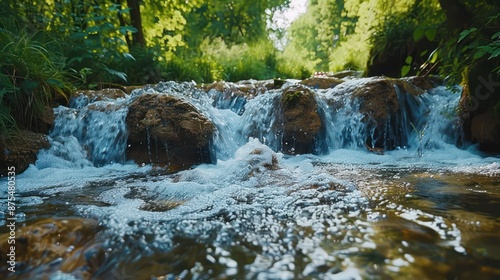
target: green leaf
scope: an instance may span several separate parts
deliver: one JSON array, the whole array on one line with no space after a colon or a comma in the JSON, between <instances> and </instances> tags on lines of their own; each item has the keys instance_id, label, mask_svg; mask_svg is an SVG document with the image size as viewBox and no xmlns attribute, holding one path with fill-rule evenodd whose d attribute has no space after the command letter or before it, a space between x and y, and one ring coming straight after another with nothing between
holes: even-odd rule
<instances>
[{"instance_id":1,"label":"green leaf","mask_svg":"<svg viewBox=\"0 0 500 280\"><path fill-rule=\"evenodd\" d=\"M459 36L458 42L462 41L463 39L472 33L478 30L476 29L478 28L473 27L472 28L462 31Z\"/></svg>"},{"instance_id":2,"label":"green leaf","mask_svg":"<svg viewBox=\"0 0 500 280\"><path fill-rule=\"evenodd\" d=\"M105 70L110 74L118 77L126 82L127 80L127 75L123 72L122 72L112 69L105 67Z\"/></svg>"},{"instance_id":3,"label":"green leaf","mask_svg":"<svg viewBox=\"0 0 500 280\"><path fill-rule=\"evenodd\" d=\"M413 38L416 43L419 39L421 39L425 32L426 31L422 28L420 27L416 27L418 28L413 32Z\"/></svg>"},{"instance_id":4,"label":"green leaf","mask_svg":"<svg viewBox=\"0 0 500 280\"><path fill-rule=\"evenodd\" d=\"M435 39L437 32L437 28L430 28L432 29L427 29L425 32L425 34L427 38L429 41L433 41Z\"/></svg>"},{"instance_id":5,"label":"green leaf","mask_svg":"<svg viewBox=\"0 0 500 280\"><path fill-rule=\"evenodd\" d=\"M402 77L407 75L411 69L411 66L410 65L406 65L402 67L401 70L401 75Z\"/></svg>"},{"instance_id":6,"label":"green leaf","mask_svg":"<svg viewBox=\"0 0 500 280\"><path fill-rule=\"evenodd\" d=\"M128 60L132 60L135 61L134 55L133 57L130 53L123 53L124 58Z\"/></svg>"},{"instance_id":7,"label":"green leaf","mask_svg":"<svg viewBox=\"0 0 500 280\"><path fill-rule=\"evenodd\" d=\"M411 64L413 59L411 56L407 56L405 60L406 65L407 64Z\"/></svg>"},{"instance_id":8,"label":"green leaf","mask_svg":"<svg viewBox=\"0 0 500 280\"><path fill-rule=\"evenodd\" d=\"M428 61L431 63L435 63L437 61L438 57L438 49L434 50L429 56Z\"/></svg>"},{"instance_id":9,"label":"green leaf","mask_svg":"<svg viewBox=\"0 0 500 280\"><path fill-rule=\"evenodd\" d=\"M60 88L64 87L64 85L61 81L54 79L47 79L45 82L50 85L52 85Z\"/></svg>"},{"instance_id":10,"label":"green leaf","mask_svg":"<svg viewBox=\"0 0 500 280\"><path fill-rule=\"evenodd\" d=\"M119 32L125 35L128 33L126 32L136 33L138 31L135 27L129 26L122 26L119 28Z\"/></svg>"},{"instance_id":11,"label":"green leaf","mask_svg":"<svg viewBox=\"0 0 500 280\"><path fill-rule=\"evenodd\" d=\"M479 59L485 55L486 53L485 49L481 49L480 47L476 53L475 51L473 58L477 60L478 59Z\"/></svg>"},{"instance_id":12,"label":"green leaf","mask_svg":"<svg viewBox=\"0 0 500 280\"><path fill-rule=\"evenodd\" d=\"M500 54L500 48L496 48L493 52L492 54L488 59L494 58L499 56Z\"/></svg>"},{"instance_id":13,"label":"green leaf","mask_svg":"<svg viewBox=\"0 0 500 280\"><path fill-rule=\"evenodd\" d=\"M102 29L98 26L93 26L88 28L85 30L89 33L97 33Z\"/></svg>"},{"instance_id":14,"label":"green leaf","mask_svg":"<svg viewBox=\"0 0 500 280\"><path fill-rule=\"evenodd\" d=\"M495 40L496 39L500 39L500 32L498 32L494 34L491 38L491 39Z\"/></svg>"}]
</instances>

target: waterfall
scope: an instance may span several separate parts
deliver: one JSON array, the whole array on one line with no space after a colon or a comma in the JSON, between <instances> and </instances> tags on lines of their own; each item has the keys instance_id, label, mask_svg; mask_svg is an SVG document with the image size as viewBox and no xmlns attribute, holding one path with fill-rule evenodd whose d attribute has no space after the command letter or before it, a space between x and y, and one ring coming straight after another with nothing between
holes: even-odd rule
<instances>
[{"instance_id":1,"label":"waterfall","mask_svg":"<svg viewBox=\"0 0 500 280\"><path fill-rule=\"evenodd\" d=\"M226 98L220 93L213 89L206 93L195 87L193 83L165 82L152 87L136 90L129 96L115 100L91 100L83 95L72 99L69 107L61 106L55 109L56 119L49 138L51 146L48 150L41 151L37 163L38 168L52 167L71 168L87 166L101 166L112 163L125 163L128 134L126 120L128 111L127 105L143 93L171 95L184 100L192 104L213 123L216 129L210 142L213 162L217 159L226 160L233 157L236 150L248 142L249 138L255 138L275 151L281 151L283 145L283 123L281 97L283 90L270 90L250 99L245 99L240 95ZM362 100L354 95L355 90L373 81L380 81L373 78L349 80L331 89L314 91L322 126L316 140L314 154L327 154L338 149L356 150L387 151L395 149L415 150L420 157L427 150L438 149L447 145L457 145L460 134L456 113L459 96L452 94L445 87L439 87L420 94L410 94L397 84L393 84L397 97L397 110L389 115L382 124L372 117L362 112ZM148 130L148 152L150 158L152 150L158 151L158 144L156 140L150 139Z\"/></svg>"},{"instance_id":2,"label":"waterfall","mask_svg":"<svg viewBox=\"0 0 500 280\"><path fill-rule=\"evenodd\" d=\"M239 138L238 145L242 145L247 142L250 137L259 139L260 142L270 147L276 151L280 150L282 139L282 131L280 130L279 117L279 99L281 95L281 91L273 91L258 96L246 104L245 108L245 112L241 117L238 128Z\"/></svg>"},{"instance_id":3,"label":"waterfall","mask_svg":"<svg viewBox=\"0 0 500 280\"><path fill-rule=\"evenodd\" d=\"M88 99L84 96L80 96L72 100L69 108L61 106L54 109L56 117L54 122L54 126L49 135L49 139L51 146L48 150L42 151L36 164L38 168L52 167L69 168L88 166L92 165L101 166L112 163L124 163L126 159L125 154L127 139L127 129L125 119L128 111L123 101L97 101L92 103L88 103Z\"/></svg>"}]
</instances>

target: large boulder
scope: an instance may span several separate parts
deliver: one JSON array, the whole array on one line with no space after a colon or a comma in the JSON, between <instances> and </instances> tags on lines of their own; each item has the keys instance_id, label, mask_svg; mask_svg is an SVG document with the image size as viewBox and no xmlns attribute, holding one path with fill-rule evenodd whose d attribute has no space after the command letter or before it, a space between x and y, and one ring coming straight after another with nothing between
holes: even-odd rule
<instances>
[{"instance_id":1,"label":"large boulder","mask_svg":"<svg viewBox=\"0 0 500 280\"><path fill-rule=\"evenodd\" d=\"M500 153L500 75L493 69L498 66L488 60L470 66L469 70L464 73L463 78L463 85L459 107L460 117L465 139L465 142L477 143L480 150L493 153Z\"/></svg>"},{"instance_id":2,"label":"large boulder","mask_svg":"<svg viewBox=\"0 0 500 280\"><path fill-rule=\"evenodd\" d=\"M412 110L413 104L421 103L418 96L425 92L423 90L403 80L384 78L375 78L370 81L365 83L353 91L352 96L359 101L360 113L364 114L363 122L367 125L365 138L365 145L369 150L377 152L383 152L383 150L390 150L408 145L408 134L412 130L412 126L417 124L420 112L416 112Z\"/></svg>"},{"instance_id":3,"label":"large boulder","mask_svg":"<svg viewBox=\"0 0 500 280\"><path fill-rule=\"evenodd\" d=\"M215 127L212 122L208 119L191 104L179 98L167 95L153 94L143 94L136 98L129 106L129 111L126 120L129 132L127 154L127 159L131 159L140 164L155 164L173 169L185 169L195 164L206 163L211 163L212 159L210 151L210 145Z\"/></svg>"},{"instance_id":4,"label":"large boulder","mask_svg":"<svg viewBox=\"0 0 500 280\"><path fill-rule=\"evenodd\" d=\"M321 129L321 120L318 114L318 107L312 91L307 87L299 85L294 85L284 89L281 96L283 133L283 138L281 150L285 153L292 154L301 154L314 152L316 139Z\"/></svg>"},{"instance_id":5,"label":"large boulder","mask_svg":"<svg viewBox=\"0 0 500 280\"><path fill-rule=\"evenodd\" d=\"M6 176L8 167L14 166L17 174L26 170L30 165L36 162L38 150L49 148L49 143L45 134L24 130L22 130L11 136L0 136L0 176Z\"/></svg>"}]
</instances>

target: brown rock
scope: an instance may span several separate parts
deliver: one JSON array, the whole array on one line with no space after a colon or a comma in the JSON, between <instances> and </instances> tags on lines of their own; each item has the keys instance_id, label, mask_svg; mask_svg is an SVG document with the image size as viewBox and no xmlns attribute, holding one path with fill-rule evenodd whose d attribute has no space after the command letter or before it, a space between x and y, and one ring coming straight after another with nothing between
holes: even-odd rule
<instances>
[{"instance_id":1,"label":"brown rock","mask_svg":"<svg viewBox=\"0 0 500 280\"><path fill-rule=\"evenodd\" d=\"M459 116L463 131L465 142L479 143L479 149L485 152L494 153L500 153L500 134L498 125L500 122L500 82L500 75L494 69L498 66L490 60L484 60L471 65L463 74L463 85L459 107Z\"/></svg>"},{"instance_id":2,"label":"brown rock","mask_svg":"<svg viewBox=\"0 0 500 280\"><path fill-rule=\"evenodd\" d=\"M135 161L139 164L147 164L151 163L163 166L175 165L185 169L195 164L211 162L209 143L215 128L213 123L209 120L192 105L178 98L166 95L144 94L135 99L129 106L129 111L127 117L127 123L129 130L127 158Z\"/></svg>"},{"instance_id":3,"label":"brown rock","mask_svg":"<svg viewBox=\"0 0 500 280\"><path fill-rule=\"evenodd\" d=\"M332 88L344 82L344 81L338 78L325 76L319 76L317 77L312 77L304 80L300 83L302 84L312 88L316 88L323 89Z\"/></svg>"},{"instance_id":4,"label":"brown rock","mask_svg":"<svg viewBox=\"0 0 500 280\"><path fill-rule=\"evenodd\" d=\"M500 152L500 118L495 116L493 109L490 108L487 112L482 113L474 117L471 121L471 138L475 143L479 143L479 148L484 151L493 152Z\"/></svg>"},{"instance_id":5,"label":"brown rock","mask_svg":"<svg viewBox=\"0 0 500 280\"><path fill-rule=\"evenodd\" d=\"M405 77L400 79L408 83L425 91L425 90L429 90L443 84L443 80L440 78L436 76L413 76L409 77Z\"/></svg>"},{"instance_id":6,"label":"brown rock","mask_svg":"<svg viewBox=\"0 0 500 280\"><path fill-rule=\"evenodd\" d=\"M315 145L315 140L321 128L321 120L317 112L318 108L314 97L314 93L308 88L299 85L295 85L285 89L282 94L281 99L283 114L283 145L282 149L284 153L294 154L313 153Z\"/></svg>"},{"instance_id":7,"label":"brown rock","mask_svg":"<svg viewBox=\"0 0 500 280\"><path fill-rule=\"evenodd\" d=\"M241 96L248 100L252 99L256 96L263 93L268 90L274 88L274 85L272 81L258 81L249 80L245 81L240 81L236 83L228 82L221 81L206 85L202 85L201 89L208 93L211 90L215 90L223 94L225 98L232 98Z\"/></svg>"},{"instance_id":8,"label":"brown rock","mask_svg":"<svg viewBox=\"0 0 500 280\"><path fill-rule=\"evenodd\" d=\"M99 268L105 257L104 247L95 241L95 236L99 229L98 221L94 220L81 218L50 218L41 220L33 224L16 229L15 234L16 272L24 279L48 279L50 275L59 270L66 273L71 273L81 279L91 279L91 277ZM9 252L12 245L8 243L9 232L0 236L0 247L2 252ZM0 255L0 269L7 272L8 258L6 253ZM17 226L22 225L18 222Z\"/></svg>"},{"instance_id":9,"label":"brown rock","mask_svg":"<svg viewBox=\"0 0 500 280\"><path fill-rule=\"evenodd\" d=\"M37 133L25 130L16 132L16 134L9 136L0 136L0 176L5 176L7 173L7 168L13 166L15 167L16 175L26 170L30 164L34 164L37 158L37 154L40 149L49 148L49 143L45 135L41 133Z\"/></svg>"},{"instance_id":10,"label":"brown rock","mask_svg":"<svg viewBox=\"0 0 500 280\"><path fill-rule=\"evenodd\" d=\"M406 98L413 98L423 93L424 91L402 80L398 80L386 78L376 78L355 89L353 93L353 98L357 98L360 102L360 112L366 116L362 120L368 124L368 130L373 130L373 141L370 136L365 140L365 145L369 147L371 151L375 151L382 154L384 150L391 150L399 146L407 146L407 140L403 127L409 128L410 123L401 123L401 118L400 114L402 109L407 104L400 104L400 97L398 93ZM416 122L411 117L405 121L412 122Z\"/></svg>"}]
</instances>

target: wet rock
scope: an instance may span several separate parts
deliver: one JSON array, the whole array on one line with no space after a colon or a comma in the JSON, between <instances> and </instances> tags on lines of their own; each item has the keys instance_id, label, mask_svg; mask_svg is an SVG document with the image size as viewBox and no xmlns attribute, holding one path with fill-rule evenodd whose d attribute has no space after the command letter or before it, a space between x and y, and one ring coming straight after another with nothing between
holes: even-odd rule
<instances>
[{"instance_id":1,"label":"wet rock","mask_svg":"<svg viewBox=\"0 0 500 280\"><path fill-rule=\"evenodd\" d=\"M314 152L315 142L321 127L321 120L318 114L318 108L314 97L314 93L308 88L298 85L293 85L283 90L281 100L283 119L283 138L281 150L286 153L291 154L301 154Z\"/></svg>"},{"instance_id":2,"label":"wet rock","mask_svg":"<svg viewBox=\"0 0 500 280\"><path fill-rule=\"evenodd\" d=\"M47 106L45 106L44 109L44 111L40 118L40 120L47 128L46 132L48 133L53 126L54 124L55 119L55 115L53 110L51 107Z\"/></svg>"},{"instance_id":3,"label":"wet rock","mask_svg":"<svg viewBox=\"0 0 500 280\"><path fill-rule=\"evenodd\" d=\"M325 76L315 76L317 77L312 77L304 80L300 82L302 84L309 87L316 89L325 89L332 88L344 82L344 81L338 78Z\"/></svg>"},{"instance_id":4,"label":"wet rock","mask_svg":"<svg viewBox=\"0 0 500 280\"><path fill-rule=\"evenodd\" d=\"M7 168L13 166L15 167L16 175L24 171L32 164L36 161L38 151L49 147L49 143L45 135L41 133L36 133L31 131L23 130L11 136L0 136L0 176L5 176L7 173Z\"/></svg>"},{"instance_id":5,"label":"wet rock","mask_svg":"<svg viewBox=\"0 0 500 280\"><path fill-rule=\"evenodd\" d=\"M425 92L424 91L403 80L399 80L386 78L376 78L353 90L352 96L360 102L360 112L365 115L362 121L366 123L368 132L366 136L365 145L369 150L378 153L383 153L383 150L391 150L408 145L408 141L407 137L412 128L410 124L416 124L422 108L416 108L415 106L420 103L418 96Z\"/></svg>"},{"instance_id":6,"label":"wet rock","mask_svg":"<svg viewBox=\"0 0 500 280\"><path fill-rule=\"evenodd\" d=\"M99 228L97 220L78 218L52 218L41 220L33 224L16 229L15 233L16 265L16 275L21 278L26 279L47 279L57 271L61 271L72 275L80 279L90 279L99 268L105 258L104 246L94 240ZM0 247L2 252L9 252L12 245L8 243L9 232L0 236ZM8 257L5 253L0 255L0 271L7 271Z\"/></svg>"},{"instance_id":7,"label":"wet rock","mask_svg":"<svg viewBox=\"0 0 500 280\"><path fill-rule=\"evenodd\" d=\"M471 140L474 142L479 143L479 149L485 151L500 153L500 118L495 115L494 111L490 108L487 112L482 113L474 117L471 121Z\"/></svg>"},{"instance_id":8,"label":"wet rock","mask_svg":"<svg viewBox=\"0 0 500 280\"><path fill-rule=\"evenodd\" d=\"M470 71L466 71L463 76L464 77L463 84L459 106L459 114L464 135L465 142L469 142L478 143L479 149L485 152L496 153L500 153L500 81L500 75L495 72L496 65L488 60L470 66Z\"/></svg>"},{"instance_id":9,"label":"wet rock","mask_svg":"<svg viewBox=\"0 0 500 280\"><path fill-rule=\"evenodd\" d=\"M126 121L129 131L127 154L127 158L133 160L139 164L156 164L162 166L176 166L180 169L185 169L195 164L212 162L209 146L215 128L212 122L208 119L192 105L182 99L167 95L145 94L135 99L129 106L129 110Z\"/></svg>"},{"instance_id":10,"label":"wet rock","mask_svg":"<svg viewBox=\"0 0 500 280\"><path fill-rule=\"evenodd\" d=\"M413 76L409 77L401 78L401 80L409 83L416 87L417 87L425 91L425 90L429 90L443 84L443 80L439 77L435 76Z\"/></svg>"},{"instance_id":11,"label":"wet rock","mask_svg":"<svg viewBox=\"0 0 500 280\"><path fill-rule=\"evenodd\" d=\"M359 78L363 76L363 72L362 71L348 70L343 70L345 71L334 72L336 73L327 74L327 76L336 78L341 79L348 77L355 77Z\"/></svg>"}]
</instances>

